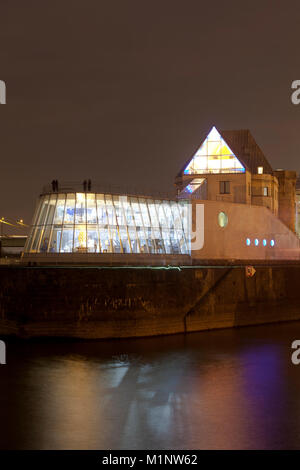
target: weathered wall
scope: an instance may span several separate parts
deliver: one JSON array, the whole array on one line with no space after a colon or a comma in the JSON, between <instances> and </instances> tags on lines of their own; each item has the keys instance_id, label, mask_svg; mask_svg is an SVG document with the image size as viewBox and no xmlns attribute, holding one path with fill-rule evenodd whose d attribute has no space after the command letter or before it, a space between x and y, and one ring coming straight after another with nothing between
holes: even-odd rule
<instances>
[{"instance_id":1,"label":"weathered wall","mask_svg":"<svg viewBox=\"0 0 300 470\"><path fill-rule=\"evenodd\" d=\"M265 173L261 174L252 174L251 181L251 203L254 205L264 206L270 209L277 217L278 211L278 182L277 178L272 175ZM264 196L264 191L265 186L268 188L268 196Z\"/></svg>"},{"instance_id":2,"label":"weathered wall","mask_svg":"<svg viewBox=\"0 0 300 470\"><path fill-rule=\"evenodd\" d=\"M25 337L36 336L66 336L86 338L132 337L175 333L288 320L300 319L300 265L285 267L257 267L256 275L252 278L246 278L244 267L217 267L172 269L144 268L54 268L0 267L0 335L15 334Z\"/></svg>"},{"instance_id":3,"label":"weathered wall","mask_svg":"<svg viewBox=\"0 0 300 470\"><path fill-rule=\"evenodd\" d=\"M198 251L192 249L192 259L221 259L225 260L234 259L245 259L251 260L260 259L264 260L281 259L299 259L299 238L278 218L267 208L254 205L234 204L216 201L204 201L204 247ZM218 223L218 215L221 211L226 213L228 217L228 223L226 227L220 227ZM193 200L193 204L194 214L196 205L202 202ZM198 232L200 228L194 224L193 230ZM246 241L248 237L251 241L250 246L247 246ZM272 238L275 243L273 247L269 246ZM254 242L255 238L260 241L257 247ZM263 238L267 241L266 247L263 244ZM196 221L195 215L192 221Z\"/></svg>"},{"instance_id":4,"label":"weathered wall","mask_svg":"<svg viewBox=\"0 0 300 470\"><path fill-rule=\"evenodd\" d=\"M187 175L183 174L175 179L175 185L177 190L181 191L195 178L205 177L207 185L206 199L213 201L220 200L231 203L251 204L251 195L248 191L248 184L251 184L251 173L247 171L244 173L229 173L221 174L223 173L189 174ZM230 181L230 194L220 194L220 181Z\"/></svg>"},{"instance_id":5,"label":"weathered wall","mask_svg":"<svg viewBox=\"0 0 300 470\"><path fill-rule=\"evenodd\" d=\"M283 222L290 230L295 232L295 225L296 203L296 191L295 191L297 176L297 171L292 171L276 170L274 173L278 179L279 185L278 200L279 204L278 211L278 216Z\"/></svg>"}]
</instances>

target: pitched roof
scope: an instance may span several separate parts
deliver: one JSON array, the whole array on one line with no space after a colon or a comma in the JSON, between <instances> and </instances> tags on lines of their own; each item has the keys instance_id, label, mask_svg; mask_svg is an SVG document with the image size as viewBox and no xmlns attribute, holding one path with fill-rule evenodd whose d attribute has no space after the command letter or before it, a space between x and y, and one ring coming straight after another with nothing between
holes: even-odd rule
<instances>
[{"instance_id":1,"label":"pitched roof","mask_svg":"<svg viewBox=\"0 0 300 470\"><path fill-rule=\"evenodd\" d=\"M254 174L257 174L257 167L263 166L263 172L267 174L273 174L273 170L270 164L248 129L244 129L240 130L233 130L219 131L222 137L238 159L248 171ZM178 175L179 176L183 173L186 167L190 162L194 155L185 162L185 163ZM206 137L206 136L201 140L200 147L206 138Z\"/></svg>"},{"instance_id":2,"label":"pitched roof","mask_svg":"<svg viewBox=\"0 0 300 470\"><path fill-rule=\"evenodd\" d=\"M273 174L273 170L270 164L248 129L243 130L220 131L220 133L229 146L244 166L252 173L257 174L257 167L262 166L263 168L263 172L269 174Z\"/></svg>"}]
</instances>

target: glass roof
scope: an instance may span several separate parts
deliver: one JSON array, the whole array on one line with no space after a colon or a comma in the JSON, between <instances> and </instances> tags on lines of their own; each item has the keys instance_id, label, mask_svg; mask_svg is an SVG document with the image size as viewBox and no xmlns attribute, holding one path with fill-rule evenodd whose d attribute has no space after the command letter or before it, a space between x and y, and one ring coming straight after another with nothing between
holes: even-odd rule
<instances>
[{"instance_id":1,"label":"glass roof","mask_svg":"<svg viewBox=\"0 0 300 470\"><path fill-rule=\"evenodd\" d=\"M185 169L183 174L196 174L219 173L245 172L245 168L231 150L215 127L213 127L206 138Z\"/></svg>"}]
</instances>

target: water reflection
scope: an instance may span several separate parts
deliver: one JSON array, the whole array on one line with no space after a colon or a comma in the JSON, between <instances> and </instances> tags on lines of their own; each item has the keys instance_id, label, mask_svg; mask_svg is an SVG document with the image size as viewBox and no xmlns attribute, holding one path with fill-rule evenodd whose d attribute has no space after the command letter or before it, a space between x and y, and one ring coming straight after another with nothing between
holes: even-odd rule
<instances>
[{"instance_id":1,"label":"water reflection","mask_svg":"<svg viewBox=\"0 0 300 470\"><path fill-rule=\"evenodd\" d=\"M105 342L9 342L7 354L7 366L0 367L0 421L7 424L1 431L1 448L36 449L107 449L230 448L296 448L300 446L300 427L298 397L300 386L300 369L290 363L290 345L294 338L300 338L300 323L266 326L146 339Z\"/></svg>"}]
</instances>

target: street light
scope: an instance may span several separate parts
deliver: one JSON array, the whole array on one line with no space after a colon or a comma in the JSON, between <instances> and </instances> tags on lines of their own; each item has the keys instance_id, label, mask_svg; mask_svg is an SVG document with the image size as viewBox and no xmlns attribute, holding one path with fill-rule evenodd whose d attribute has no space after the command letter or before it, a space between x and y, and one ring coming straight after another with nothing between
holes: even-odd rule
<instances>
[{"instance_id":1,"label":"street light","mask_svg":"<svg viewBox=\"0 0 300 470\"><path fill-rule=\"evenodd\" d=\"M0 220L0 223L5 224L16 227L16 225L11 223L4 219L6 218L2 217Z\"/></svg>"},{"instance_id":2,"label":"street light","mask_svg":"<svg viewBox=\"0 0 300 470\"><path fill-rule=\"evenodd\" d=\"M18 222L16 223L24 227L29 227L29 225L25 224L23 221L23 219L19 219L15 222Z\"/></svg>"}]
</instances>

